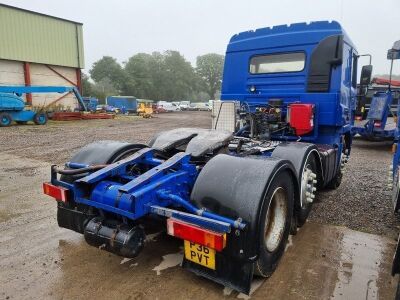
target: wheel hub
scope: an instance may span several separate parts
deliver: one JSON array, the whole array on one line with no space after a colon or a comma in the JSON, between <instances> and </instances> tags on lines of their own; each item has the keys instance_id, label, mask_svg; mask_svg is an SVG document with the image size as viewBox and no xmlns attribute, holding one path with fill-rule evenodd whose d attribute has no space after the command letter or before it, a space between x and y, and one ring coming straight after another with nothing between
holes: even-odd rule
<instances>
[{"instance_id":1,"label":"wheel hub","mask_svg":"<svg viewBox=\"0 0 400 300\"><path fill-rule=\"evenodd\" d=\"M317 176L308 166L304 169L302 176L301 183L301 204L302 208L305 208L308 203L312 203L314 201L316 189L317 179L316 180Z\"/></svg>"},{"instance_id":2,"label":"wheel hub","mask_svg":"<svg viewBox=\"0 0 400 300\"><path fill-rule=\"evenodd\" d=\"M283 237L286 222L287 214L287 197L285 192L282 187L275 188L275 190L271 198L267 213L264 231L264 237L265 245L268 251L271 252L275 251L278 247Z\"/></svg>"}]
</instances>

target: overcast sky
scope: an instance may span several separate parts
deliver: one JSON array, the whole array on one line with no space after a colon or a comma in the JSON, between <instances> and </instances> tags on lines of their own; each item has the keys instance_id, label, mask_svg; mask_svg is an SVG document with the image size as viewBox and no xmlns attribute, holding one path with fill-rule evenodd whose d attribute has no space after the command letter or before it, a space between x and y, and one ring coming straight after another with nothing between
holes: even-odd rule
<instances>
[{"instance_id":1,"label":"overcast sky","mask_svg":"<svg viewBox=\"0 0 400 300\"><path fill-rule=\"evenodd\" d=\"M217 0L112 0L11 0L3 3L76 21L83 22L86 70L90 69L92 63L106 54L115 57L122 63L135 53L142 52L164 51L170 49L179 51L194 64L198 55L213 52L224 54L228 40L233 34L247 30L276 25L318 20L337 20L342 24L361 53L371 53L373 57L374 73L389 73L389 63L386 59L386 51L392 46L394 41L400 39L400 0L261 0L257 1ZM400 74L400 63L396 63L394 73ZM368 64L365 57L361 64Z\"/></svg>"}]
</instances>

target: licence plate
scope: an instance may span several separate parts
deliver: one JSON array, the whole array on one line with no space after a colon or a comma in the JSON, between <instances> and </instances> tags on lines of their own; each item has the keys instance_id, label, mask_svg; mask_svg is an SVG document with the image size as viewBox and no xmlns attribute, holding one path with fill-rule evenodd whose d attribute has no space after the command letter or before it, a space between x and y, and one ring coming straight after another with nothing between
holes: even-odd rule
<instances>
[{"instance_id":1,"label":"licence plate","mask_svg":"<svg viewBox=\"0 0 400 300\"><path fill-rule=\"evenodd\" d=\"M215 270L215 249L213 249L185 240L184 242L185 258L193 262L201 265L208 268Z\"/></svg>"}]
</instances>

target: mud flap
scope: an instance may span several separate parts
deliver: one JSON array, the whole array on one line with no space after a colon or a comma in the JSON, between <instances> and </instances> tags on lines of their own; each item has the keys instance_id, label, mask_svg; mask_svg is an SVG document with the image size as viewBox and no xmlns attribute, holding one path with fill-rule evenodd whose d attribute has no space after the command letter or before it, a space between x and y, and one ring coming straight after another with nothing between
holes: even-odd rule
<instances>
[{"instance_id":1,"label":"mud flap","mask_svg":"<svg viewBox=\"0 0 400 300\"><path fill-rule=\"evenodd\" d=\"M213 270L192 262L184 258L183 261L182 266L198 275L206 278L233 289L243 293L249 296L251 284L253 278L254 266L254 262L246 262L235 260L217 252L216 257L216 270Z\"/></svg>"},{"instance_id":2,"label":"mud flap","mask_svg":"<svg viewBox=\"0 0 400 300\"><path fill-rule=\"evenodd\" d=\"M237 157L221 154L214 157L204 166L196 181L191 194L191 200L196 206L232 219L241 218L246 225L245 231L232 230L227 236L226 248L221 252L216 254L216 270L208 269L184 259L182 266L200 275L244 293L249 294L254 270L254 264L258 258L260 246L260 229L261 215L264 205L269 205L264 199L271 183L277 174L284 171L288 173L296 189L298 189L297 178L294 167L290 161L277 158L249 157Z\"/></svg>"},{"instance_id":3,"label":"mud flap","mask_svg":"<svg viewBox=\"0 0 400 300\"><path fill-rule=\"evenodd\" d=\"M400 235L399 235L397 244L395 252L393 259L392 266L392 270L391 272L393 277L396 274L400 274L400 239Z\"/></svg>"}]
</instances>

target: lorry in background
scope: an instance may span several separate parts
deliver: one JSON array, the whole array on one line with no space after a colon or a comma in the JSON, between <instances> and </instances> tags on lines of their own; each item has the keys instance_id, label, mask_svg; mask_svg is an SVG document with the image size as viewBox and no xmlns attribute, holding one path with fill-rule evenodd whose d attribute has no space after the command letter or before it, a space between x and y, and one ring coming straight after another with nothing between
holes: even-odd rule
<instances>
[{"instance_id":1,"label":"lorry in background","mask_svg":"<svg viewBox=\"0 0 400 300\"><path fill-rule=\"evenodd\" d=\"M87 110L91 112L96 112L96 111L99 101L97 98L93 97L82 97L86 107L87 107Z\"/></svg>"},{"instance_id":2,"label":"lorry in background","mask_svg":"<svg viewBox=\"0 0 400 300\"><path fill-rule=\"evenodd\" d=\"M113 107L118 108L120 112L124 114L127 113L133 113L131 114L137 113L137 106L138 106L136 97L131 96L108 96L106 99L106 104Z\"/></svg>"},{"instance_id":3,"label":"lorry in background","mask_svg":"<svg viewBox=\"0 0 400 300\"><path fill-rule=\"evenodd\" d=\"M239 291L248 294L253 276L268 277L273 273L283 255L289 236L305 223L312 206L317 189L338 188L342 180L342 171L350 154L352 142L351 128L353 124L356 95L358 54L353 44L339 23L322 21L279 26L240 33L232 37L227 47L220 102L213 112L216 129L180 128L159 133L147 144L107 141L92 143L80 149L63 167L51 166L51 181L43 184L44 193L57 201L57 218L59 226L81 233L89 244L124 257L135 257L144 249L147 221L156 222L159 217L168 234L183 240L184 249L183 268ZM366 81L369 74L361 74Z\"/></svg>"},{"instance_id":4,"label":"lorry in background","mask_svg":"<svg viewBox=\"0 0 400 300\"><path fill-rule=\"evenodd\" d=\"M399 211L400 207L400 117L400 100L398 100L397 107L397 114L396 127L394 135L393 154L393 161L389 171L388 186L392 193L392 198L393 210L396 215ZM400 40L394 43L391 49L389 49L387 54L387 58L391 60L390 74L392 74L393 65L393 61L400 59ZM392 276L395 276L396 274L400 274L400 235L399 235L395 252L393 257L392 268ZM395 298L396 300L400 299L400 276L399 278L399 282L397 286L396 296Z\"/></svg>"},{"instance_id":5,"label":"lorry in background","mask_svg":"<svg viewBox=\"0 0 400 300\"><path fill-rule=\"evenodd\" d=\"M389 81L387 78L375 77L371 80L371 84L368 88L364 96L360 97L358 100L356 111L356 121L361 121L366 120L371 104L373 97L376 92L384 92L388 89ZM392 102L391 108L391 112L390 116L393 117L392 114L396 114L397 110L397 105L400 88L400 81L396 80L391 80L390 83L392 91L397 92L393 94L395 97Z\"/></svg>"},{"instance_id":6,"label":"lorry in background","mask_svg":"<svg viewBox=\"0 0 400 300\"><path fill-rule=\"evenodd\" d=\"M371 89L369 89L369 84L367 84L361 80L359 88L361 92L358 100L356 114L357 114L356 119L357 121L355 125L352 129L352 134L354 135L358 134L364 138L375 141L394 138L396 125L393 119L397 114L397 105L394 101L399 99L398 89L392 89L392 78L393 59L391 59L390 77L388 80L380 79L375 79L374 82L381 84L387 84L387 87L374 87L372 98L370 103L367 108L367 96ZM365 117L365 121L359 119ZM368 72L372 73L372 69Z\"/></svg>"},{"instance_id":7,"label":"lorry in background","mask_svg":"<svg viewBox=\"0 0 400 300\"><path fill-rule=\"evenodd\" d=\"M46 112L43 110L36 111L25 109L25 101L20 97L24 94L33 93L73 93L77 99L80 106L80 110L87 110L86 106L79 92L75 87L55 86L0 86L0 127L5 127L10 125L14 121L20 124L25 124L30 121L31 121L38 125L43 125L47 123L48 118Z\"/></svg>"}]
</instances>

